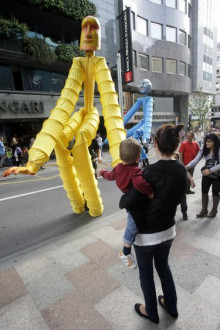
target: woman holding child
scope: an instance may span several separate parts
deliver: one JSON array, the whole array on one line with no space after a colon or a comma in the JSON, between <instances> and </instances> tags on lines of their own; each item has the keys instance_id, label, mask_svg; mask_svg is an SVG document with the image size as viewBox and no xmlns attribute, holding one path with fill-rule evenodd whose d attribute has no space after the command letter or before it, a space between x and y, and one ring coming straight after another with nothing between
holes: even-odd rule
<instances>
[{"instance_id":1,"label":"woman holding child","mask_svg":"<svg viewBox=\"0 0 220 330\"><path fill-rule=\"evenodd\" d=\"M183 127L182 123L176 126L168 124L160 127L155 134L154 145L158 160L157 162L148 166L143 172L143 176L146 181L151 184L154 191L154 198L150 200L144 195L133 188L121 198L120 207L128 209L136 223L138 230L135 240L134 245L137 261L139 267L140 281L145 300L145 305L141 304L135 304L135 310L139 315L148 319L155 323L159 323L155 285L153 277L153 260L161 282L163 294L158 296L158 300L161 306L174 318L178 317L176 288L168 262L169 252L174 238L176 234L175 229L175 216L177 205L180 204L184 196L186 187L186 171L184 167L180 162L173 160L172 156L178 147L180 140L179 133Z\"/></svg>"}]
</instances>

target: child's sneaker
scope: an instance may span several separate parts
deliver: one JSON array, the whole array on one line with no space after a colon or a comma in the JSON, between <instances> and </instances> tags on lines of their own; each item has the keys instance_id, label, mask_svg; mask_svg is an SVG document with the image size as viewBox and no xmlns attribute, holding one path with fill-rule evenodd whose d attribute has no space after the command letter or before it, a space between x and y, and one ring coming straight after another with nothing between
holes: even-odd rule
<instances>
[{"instance_id":1,"label":"child's sneaker","mask_svg":"<svg viewBox=\"0 0 220 330\"><path fill-rule=\"evenodd\" d=\"M125 265L127 267L130 269L132 269L132 270L136 268L137 267L136 263L132 254L130 254L126 256L126 254L125 256L121 250L119 253L119 257Z\"/></svg>"}]
</instances>

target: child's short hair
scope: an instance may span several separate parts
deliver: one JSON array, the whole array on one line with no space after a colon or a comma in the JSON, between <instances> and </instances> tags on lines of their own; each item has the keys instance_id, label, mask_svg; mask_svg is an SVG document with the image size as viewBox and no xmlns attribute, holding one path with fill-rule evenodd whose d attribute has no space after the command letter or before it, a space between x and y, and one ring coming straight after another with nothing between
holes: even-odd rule
<instances>
[{"instance_id":1,"label":"child's short hair","mask_svg":"<svg viewBox=\"0 0 220 330\"><path fill-rule=\"evenodd\" d=\"M136 162L141 153L141 145L136 139L132 138L128 138L128 139L123 140L120 145L119 152L120 150L120 158L123 162L132 164Z\"/></svg>"}]
</instances>

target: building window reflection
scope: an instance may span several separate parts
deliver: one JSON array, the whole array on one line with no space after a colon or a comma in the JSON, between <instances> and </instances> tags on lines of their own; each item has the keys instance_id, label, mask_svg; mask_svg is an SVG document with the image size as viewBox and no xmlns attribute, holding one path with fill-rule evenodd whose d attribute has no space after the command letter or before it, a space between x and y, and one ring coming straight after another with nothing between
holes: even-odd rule
<instances>
[{"instance_id":1,"label":"building window reflection","mask_svg":"<svg viewBox=\"0 0 220 330\"><path fill-rule=\"evenodd\" d=\"M179 31L179 43L185 45L186 45L186 33L184 31L180 30Z\"/></svg>"},{"instance_id":2,"label":"building window reflection","mask_svg":"<svg viewBox=\"0 0 220 330\"><path fill-rule=\"evenodd\" d=\"M139 54L139 67L142 69L149 70L149 58L148 56L143 54Z\"/></svg>"},{"instance_id":3,"label":"building window reflection","mask_svg":"<svg viewBox=\"0 0 220 330\"><path fill-rule=\"evenodd\" d=\"M166 0L166 6L173 8L176 8L176 0Z\"/></svg>"},{"instance_id":4,"label":"building window reflection","mask_svg":"<svg viewBox=\"0 0 220 330\"><path fill-rule=\"evenodd\" d=\"M152 57L152 72L162 72L162 58L154 57Z\"/></svg>"},{"instance_id":5,"label":"building window reflection","mask_svg":"<svg viewBox=\"0 0 220 330\"><path fill-rule=\"evenodd\" d=\"M175 42L177 41L176 32L176 28L174 27L166 26L166 40L168 41Z\"/></svg>"},{"instance_id":6,"label":"building window reflection","mask_svg":"<svg viewBox=\"0 0 220 330\"><path fill-rule=\"evenodd\" d=\"M157 39L162 40L162 25L157 23L151 22L151 37Z\"/></svg>"},{"instance_id":7,"label":"building window reflection","mask_svg":"<svg viewBox=\"0 0 220 330\"><path fill-rule=\"evenodd\" d=\"M13 90L13 80L12 73L10 67L6 66L0 66L0 90Z\"/></svg>"},{"instance_id":8,"label":"building window reflection","mask_svg":"<svg viewBox=\"0 0 220 330\"><path fill-rule=\"evenodd\" d=\"M148 35L147 28L147 20L142 18L139 16L137 16L137 32L146 36Z\"/></svg>"},{"instance_id":9,"label":"building window reflection","mask_svg":"<svg viewBox=\"0 0 220 330\"><path fill-rule=\"evenodd\" d=\"M179 0L179 10L184 13L186 13L186 0Z\"/></svg>"},{"instance_id":10,"label":"building window reflection","mask_svg":"<svg viewBox=\"0 0 220 330\"><path fill-rule=\"evenodd\" d=\"M170 74L176 74L177 72L177 64L176 60L171 59L167 59L166 62L166 72Z\"/></svg>"},{"instance_id":11,"label":"building window reflection","mask_svg":"<svg viewBox=\"0 0 220 330\"><path fill-rule=\"evenodd\" d=\"M64 85L66 77L66 75L59 73L40 70L35 70L23 68L22 71L23 83L25 92L26 91L31 91L56 92L60 92Z\"/></svg>"},{"instance_id":12,"label":"building window reflection","mask_svg":"<svg viewBox=\"0 0 220 330\"><path fill-rule=\"evenodd\" d=\"M134 49L133 51L133 64L136 68L137 66L137 53Z\"/></svg>"},{"instance_id":13,"label":"building window reflection","mask_svg":"<svg viewBox=\"0 0 220 330\"><path fill-rule=\"evenodd\" d=\"M162 0L149 0L152 2L156 4L162 5L160 4L162 4Z\"/></svg>"},{"instance_id":14,"label":"building window reflection","mask_svg":"<svg viewBox=\"0 0 220 330\"><path fill-rule=\"evenodd\" d=\"M185 77L186 73L186 63L185 62L181 62L180 60L179 65L179 73L180 75L184 75Z\"/></svg>"}]
</instances>

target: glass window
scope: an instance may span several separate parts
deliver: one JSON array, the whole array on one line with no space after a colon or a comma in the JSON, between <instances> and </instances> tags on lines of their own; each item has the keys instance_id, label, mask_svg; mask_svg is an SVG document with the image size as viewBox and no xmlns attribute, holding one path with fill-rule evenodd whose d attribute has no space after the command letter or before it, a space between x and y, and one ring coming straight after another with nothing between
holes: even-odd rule
<instances>
[{"instance_id":1,"label":"glass window","mask_svg":"<svg viewBox=\"0 0 220 330\"><path fill-rule=\"evenodd\" d=\"M162 40L162 25L160 24L151 22L151 37L157 39Z\"/></svg>"},{"instance_id":2,"label":"glass window","mask_svg":"<svg viewBox=\"0 0 220 330\"><path fill-rule=\"evenodd\" d=\"M131 12L131 17L132 29L135 30L136 29L135 22L135 14L132 10Z\"/></svg>"},{"instance_id":3,"label":"glass window","mask_svg":"<svg viewBox=\"0 0 220 330\"><path fill-rule=\"evenodd\" d=\"M51 75L51 90L54 92L59 92L63 89L65 82L65 81L67 77L66 75L59 73L52 72Z\"/></svg>"},{"instance_id":4,"label":"glass window","mask_svg":"<svg viewBox=\"0 0 220 330\"><path fill-rule=\"evenodd\" d=\"M162 4L162 0L150 0L151 2L161 5Z\"/></svg>"},{"instance_id":5,"label":"glass window","mask_svg":"<svg viewBox=\"0 0 220 330\"><path fill-rule=\"evenodd\" d=\"M133 51L133 64L136 68L137 66L137 53L134 49Z\"/></svg>"},{"instance_id":6,"label":"glass window","mask_svg":"<svg viewBox=\"0 0 220 330\"><path fill-rule=\"evenodd\" d=\"M162 58L154 57L152 57L152 72L162 72Z\"/></svg>"},{"instance_id":7,"label":"glass window","mask_svg":"<svg viewBox=\"0 0 220 330\"><path fill-rule=\"evenodd\" d=\"M12 73L10 67L6 66L0 66L0 90L13 90L13 84Z\"/></svg>"},{"instance_id":8,"label":"glass window","mask_svg":"<svg viewBox=\"0 0 220 330\"><path fill-rule=\"evenodd\" d=\"M184 75L185 77L186 73L186 63L184 62L179 62L179 73L180 75Z\"/></svg>"},{"instance_id":9,"label":"glass window","mask_svg":"<svg viewBox=\"0 0 220 330\"><path fill-rule=\"evenodd\" d=\"M176 0L166 0L166 6L173 8L176 8Z\"/></svg>"},{"instance_id":10,"label":"glass window","mask_svg":"<svg viewBox=\"0 0 220 330\"><path fill-rule=\"evenodd\" d=\"M147 35L147 20L144 19L138 16L137 17L137 32L144 35Z\"/></svg>"},{"instance_id":11,"label":"glass window","mask_svg":"<svg viewBox=\"0 0 220 330\"><path fill-rule=\"evenodd\" d=\"M191 65L188 65L188 77L191 78Z\"/></svg>"},{"instance_id":12,"label":"glass window","mask_svg":"<svg viewBox=\"0 0 220 330\"><path fill-rule=\"evenodd\" d=\"M167 73L172 74L176 74L177 70L176 69L177 65L176 64L176 60L168 59L166 61L166 69Z\"/></svg>"},{"instance_id":13,"label":"glass window","mask_svg":"<svg viewBox=\"0 0 220 330\"><path fill-rule=\"evenodd\" d=\"M139 63L140 63L139 67L142 69L149 70L149 57L147 55L139 54Z\"/></svg>"},{"instance_id":14,"label":"glass window","mask_svg":"<svg viewBox=\"0 0 220 330\"><path fill-rule=\"evenodd\" d=\"M59 73L37 70L27 69L23 68L22 71L23 82L24 86L24 90L40 91L49 92L53 91L56 92L60 92L64 85L66 77L66 75Z\"/></svg>"},{"instance_id":15,"label":"glass window","mask_svg":"<svg viewBox=\"0 0 220 330\"><path fill-rule=\"evenodd\" d=\"M188 4L188 17L192 17L191 16L192 9L190 4Z\"/></svg>"},{"instance_id":16,"label":"glass window","mask_svg":"<svg viewBox=\"0 0 220 330\"><path fill-rule=\"evenodd\" d=\"M37 70L26 69L22 69L22 73L24 86L24 90L43 91L47 92L51 91L51 77L50 72Z\"/></svg>"},{"instance_id":17,"label":"glass window","mask_svg":"<svg viewBox=\"0 0 220 330\"><path fill-rule=\"evenodd\" d=\"M192 45L192 40L190 35L188 35L188 48L191 49Z\"/></svg>"},{"instance_id":18,"label":"glass window","mask_svg":"<svg viewBox=\"0 0 220 330\"><path fill-rule=\"evenodd\" d=\"M186 1L184 0L179 0L179 10L184 13L186 13Z\"/></svg>"},{"instance_id":19,"label":"glass window","mask_svg":"<svg viewBox=\"0 0 220 330\"><path fill-rule=\"evenodd\" d=\"M179 43L185 45L186 45L186 33L184 31L180 30L179 31Z\"/></svg>"},{"instance_id":20,"label":"glass window","mask_svg":"<svg viewBox=\"0 0 220 330\"><path fill-rule=\"evenodd\" d=\"M176 42L176 28L172 27L166 26L166 39L167 41Z\"/></svg>"}]
</instances>

